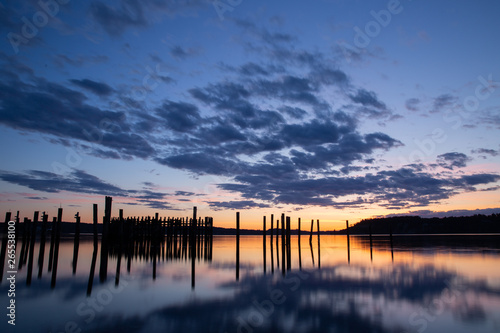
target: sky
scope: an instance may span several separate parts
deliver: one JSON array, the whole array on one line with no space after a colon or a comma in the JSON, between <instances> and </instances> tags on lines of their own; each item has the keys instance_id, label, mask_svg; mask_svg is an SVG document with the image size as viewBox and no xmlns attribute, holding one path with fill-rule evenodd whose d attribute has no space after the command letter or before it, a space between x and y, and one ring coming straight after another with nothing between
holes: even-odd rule
<instances>
[{"instance_id":1,"label":"sky","mask_svg":"<svg viewBox=\"0 0 500 333\"><path fill-rule=\"evenodd\" d=\"M500 51L500 1L429 0L347 1L150 0L92 1L49 0L1 1L0 6L0 139L0 213L20 211L20 215L30 217L36 209L54 216L59 206L64 209L64 220L71 221L77 211L85 222L91 222L92 204L97 202L102 216L105 196L113 196L113 215L123 208L125 216L189 216L196 205L200 216L212 216L216 226L234 227L235 211L240 211L243 228L261 228L263 216L287 214L295 220L321 219L324 230L341 229L347 220L355 222L368 217L402 215L440 216L500 212L500 69L498 58Z\"/></svg>"}]
</instances>

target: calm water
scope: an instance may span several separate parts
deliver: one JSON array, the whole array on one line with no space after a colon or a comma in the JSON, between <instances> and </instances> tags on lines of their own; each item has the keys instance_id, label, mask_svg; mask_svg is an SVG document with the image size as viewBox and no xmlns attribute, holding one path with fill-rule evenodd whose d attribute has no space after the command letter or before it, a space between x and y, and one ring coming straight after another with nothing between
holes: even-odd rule
<instances>
[{"instance_id":1,"label":"calm water","mask_svg":"<svg viewBox=\"0 0 500 333\"><path fill-rule=\"evenodd\" d=\"M194 263L187 252L184 258L170 259L168 251L154 265L149 256L136 255L132 257L109 255L106 281L99 281L100 257L98 253L91 290L88 285L92 264L93 244L91 239L81 239L76 270L73 275L73 243L71 239L61 240L56 283L51 287L52 272L47 272L50 242L46 244L42 277L38 278L38 241L36 247L31 285L27 286L27 266L18 271L16 283L16 325L14 330L7 324L6 313L8 285L5 272L1 284L2 319L0 331L35 332L426 332L500 332L500 236L394 236L392 246L388 237L374 236L370 245L369 237L351 236L348 243L346 236L321 236L319 248L317 236L313 237L311 248L308 236L302 236L300 249L297 236L292 236L291 260L283 275L283 258L280 246L277 257L275 236L272 250L267 236L264 265L263 237L243 235L240 239L239 272L237 268L235 236L214 236L212 252L202 246Z\"/></svg>"}]
</instances>

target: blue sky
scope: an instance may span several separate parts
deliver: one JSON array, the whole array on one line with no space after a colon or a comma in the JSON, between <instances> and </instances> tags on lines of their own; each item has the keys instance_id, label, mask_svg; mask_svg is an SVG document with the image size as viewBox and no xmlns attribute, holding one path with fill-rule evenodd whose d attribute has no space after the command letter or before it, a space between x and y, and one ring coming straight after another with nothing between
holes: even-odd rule
<instances>
[{"instance_id":1,"label":"blue sky","mask_svg":"<svg viewBox=\"0 0 500 333\"><path fill-rule=\"evenodd\" d=\"M114 196L114 208L124 208L126 216L159 213L164 216L186 216L194 205L225 227L232 224L235 210L243 211L251 228L260 225L261 215L285 212L295 217L319 218L333 228L341 227L341 221L393 214L420 214L424 216L495 211L499 206L500 162L500 113L499 22L500 4L496 1L252 1L77 1L53 0L49 1L2 1L0 7L0 32L4 37L0 47L0 121L3 158L0 167L0 209L30 215L33 210L52 212L61 205L70 216L78 211L84 220L90 219L91 203L101 203L104 195Z\"/></svg>"}]
</instances>

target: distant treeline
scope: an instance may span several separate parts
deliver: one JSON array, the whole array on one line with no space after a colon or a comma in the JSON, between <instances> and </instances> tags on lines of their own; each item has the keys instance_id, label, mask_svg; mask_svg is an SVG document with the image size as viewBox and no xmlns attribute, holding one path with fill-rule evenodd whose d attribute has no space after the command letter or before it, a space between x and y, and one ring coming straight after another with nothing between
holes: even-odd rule
<instances>
[{"instance_id":1,"label":"distant treeline","mask_svg":"<svg viewBox=\"0 0 500 333\"><path fill-rule=\"evenodd\" d=\"M417 216L399 216L387 218L383 218L365 219L354 225L349 228L349 234L370 234L370 227L373 234L388 234L392 231L393 234L435 234L466 233L500 233L500 214L482 215L477 215L470 216L435 218L424 218ZM346 234L346 230L342 230L334 233L342 234Z\"/></svg>"}]
</instances>

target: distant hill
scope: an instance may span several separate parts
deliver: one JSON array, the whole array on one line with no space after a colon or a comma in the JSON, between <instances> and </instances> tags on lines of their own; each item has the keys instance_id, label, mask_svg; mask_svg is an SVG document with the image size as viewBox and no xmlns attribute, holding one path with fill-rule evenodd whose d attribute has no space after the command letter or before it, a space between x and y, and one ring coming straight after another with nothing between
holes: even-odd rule
<instances>
[{"instance_id":1,"label":"distant hill","mask_svg":"<svg viewBox=\"0 0 500 333\"><path fill-rule=\"evenodd\" d=\"M469 233L500 233L500 214L492 214L490 215L479 215L456 217L432 218L422 218L418 216L400 216L385 218L365 219L356 224L352 225L349 229L349 234L369 234L371 225L372 234L389 234L392 228L393 234L432 234ZM340 234L347 234L345 229L335 233Z\"/></svg>"}]
</instances>

